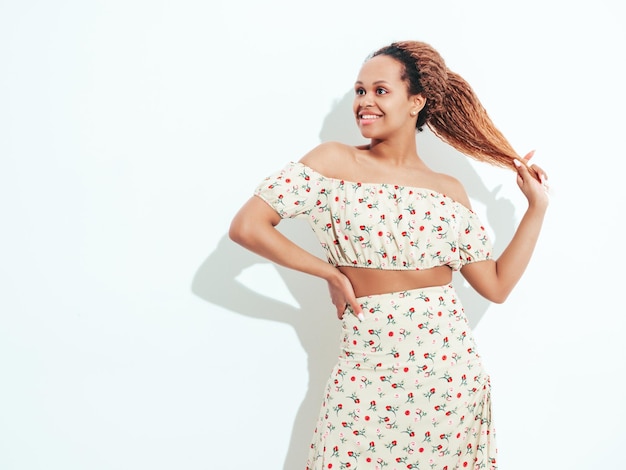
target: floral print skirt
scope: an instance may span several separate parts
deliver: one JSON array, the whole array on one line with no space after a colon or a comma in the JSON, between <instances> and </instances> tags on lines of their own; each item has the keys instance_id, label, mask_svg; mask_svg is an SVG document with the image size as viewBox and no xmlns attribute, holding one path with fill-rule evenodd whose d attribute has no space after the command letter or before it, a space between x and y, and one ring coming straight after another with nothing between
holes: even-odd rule
<instances>
[{"instance_id":1,"label":"floral print skirt","mask_svg":"<svg viewBox=\"0 0 626 470\"><path fill-rule=\"evenodd\" d=\"M364 310L365 319L361 323L349 309L344 315L340 358L330 376L308 457L306 470L338 469L379 470L419 469L423 470L484 469L493 470L497 469L495 435L491 417L490 388L489 377L484 371L463 309L452 284L358 298Z\"/></svg>"}]
</instances>

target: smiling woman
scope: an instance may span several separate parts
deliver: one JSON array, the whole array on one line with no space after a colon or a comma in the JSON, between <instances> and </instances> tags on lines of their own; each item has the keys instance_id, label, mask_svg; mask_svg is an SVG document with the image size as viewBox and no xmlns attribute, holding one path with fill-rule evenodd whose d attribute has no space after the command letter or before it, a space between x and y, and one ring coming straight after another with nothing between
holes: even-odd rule
<instances>
[{"instance_id":1,"label":"smiling woman","mask_svg":"<svg viewBox=\"0 0 626 470\"><path fill-rule=\"evenodd\" d=\"M422 42L409 41L389 45L373 53L361 68L356 81L353 111L358 127L369 143L355 147L332 141L315 147L297 162L291 162L262 181L232 221L229 234L234 241L276 263L326 280L342 329L339 359L329 378L310 448L306 469L372 468L497 469L495 429L491 414L490 379L481 361L459 297L451 283L453 271L459 271L477 292L492 302L503 302L520 279L532 255L548 204L543 170L528 163L532 153L520 159L502 134L497 130L467 83L447 68L435 49ZM528 208L506 250L495 260L490 239L459 180L431 170L418 155L415 133L428 125L440 138L475 159L515 170L518 186L528 201ZM322 246L326 262L296 245L275 228L283 218L306 218Z\"/></svg>"},{"instance_id":2,"label":"smiling woman","mask_svg":"<svg viewBox=\"0 0 626 470\"><path fill-rule=\"evenodd\" d=\"M407 85L401 74L399 62L390 56L381 55L371 59L364 64L355 85L355 91L354 110L361 133L366 139L380 134L380 129L370 127L384 122L401 132L406 132L402 127L407 126L413 130L415 126L411 120L403 119L406 115L416 117L425 104L425 97L419 93L411 95L411 99L407 99ZM393 73L386 79L380 79L387 71Z\"/></svg>"}]
</instances>

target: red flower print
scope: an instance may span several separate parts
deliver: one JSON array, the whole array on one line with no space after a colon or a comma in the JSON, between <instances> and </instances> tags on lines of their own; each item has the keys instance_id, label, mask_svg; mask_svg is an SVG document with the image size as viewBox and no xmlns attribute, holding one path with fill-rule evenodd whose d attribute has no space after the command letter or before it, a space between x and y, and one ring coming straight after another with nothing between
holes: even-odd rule
<instances>
[{"instance_id":1,"label":"red flower print","mask_svg":"<svg viewBox=\"0 0 626 470\"><path fill-rule=\"evenodd\" d=\"M364 300L362 307L369 323L366 329L356 322L343 323L340 359L325 395L306 467L329 470L406 469L488 469L495 467L490 425L481 390L489 390L481 364L475 361L476 355L471 329L463 333L465 318L452 287L442 286L427 290L398 292L389 297L373 295ZM439 192L379 183L364 184L325 177L296 163L260 186L259 192L285 219L300 216L312 226L330 263L418 271L446 264L456 270L468 261L483 260L491 249L482 226L467 209Z\"/></svg>"}]
</instances>

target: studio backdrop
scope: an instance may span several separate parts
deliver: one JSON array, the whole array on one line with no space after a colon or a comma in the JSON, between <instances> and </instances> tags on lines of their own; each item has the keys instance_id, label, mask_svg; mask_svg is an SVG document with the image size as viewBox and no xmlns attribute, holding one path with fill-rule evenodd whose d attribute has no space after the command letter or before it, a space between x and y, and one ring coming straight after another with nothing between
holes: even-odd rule
<instances>
[{"instance_id":1,"label":"studio backdrop","mask_svg":"<svg viewBox=\"0 0 626 470\"><path fill-rule=\"evenodd\" d=\"M325 383L337 355L340 328L324 282L271 264L229 241L227 234L231 219L262 179L325 140L362 143L351 112L354 79L369 52L394 40L415 39L431 43L473 87L494 121L521 155L536 148L535 161L550 174L551 203L536 252L522 280L504 304L490 304L454 277L491 381L501 470L532 470L620 468L626 434L622 379L625 355L626 309L622 296L623 142L625 16L617 1L442 2L402 1L165 1L26 1L0 3L0 371L0 469L5 470L303 470ZM513 172L478 163L456 152L427 130L416 135L419 153L431 167L460 178L493 239L496 255L504 249L526 207ZM323 256L310 228L302 220L285 220L278 228L314 253Z\"/></svg>"}]
</instances>

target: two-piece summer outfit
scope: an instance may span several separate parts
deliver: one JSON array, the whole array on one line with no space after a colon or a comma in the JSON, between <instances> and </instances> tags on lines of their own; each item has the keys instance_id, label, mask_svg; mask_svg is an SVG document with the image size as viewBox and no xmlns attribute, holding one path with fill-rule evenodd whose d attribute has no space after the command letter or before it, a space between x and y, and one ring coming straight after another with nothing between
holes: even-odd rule
<instances>
[{"instance_id":1,"label":"two-piece summer outfit","mask_svg":"<svg viewBox=\"0 0 626 470\"><path fill-rule=\"evenodd\" d=\"M366 318L360 322L351 310L344 315L339 359L330 376L310 448L306 469L394 470L405 469L434 470L473 469L496 470L496 448L491 413L489 377L483 368L461 303L452 284L359 297ZM326 177L300 162L291 162L266 179L254 191L284 218L304 217L309 221L330 263L334 265L389 270L423 270L444 265L458 271L466 263L491 259L492 247L485 229L473 211L443 194L429 189L380 183L353 182Z\"/></svg>"}]
</instances>

